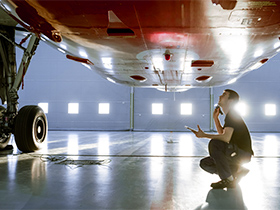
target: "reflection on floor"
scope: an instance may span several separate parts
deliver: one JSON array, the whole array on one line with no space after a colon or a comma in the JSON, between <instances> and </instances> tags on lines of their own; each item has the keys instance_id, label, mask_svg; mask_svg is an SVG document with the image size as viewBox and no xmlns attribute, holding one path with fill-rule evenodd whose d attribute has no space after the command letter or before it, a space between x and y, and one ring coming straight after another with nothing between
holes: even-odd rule
<instances>
[{"instance_id":1,"label":"reflection on floor","mask_svg":"<svg viewBox=\"0 0 280 210\"><path fill-rule=\"evenodd\" d=\"M219 180L218 176L209 174L201 170L198 165L200 159L208 154L207 149L208 139L196 139L191 133L147 132L97 132L51 131L48 135L47 142L41 150L34 153L22 154L17 150L13 140L14 149L13 154L4 154L0 156L0 209L184 209L198 210L203 209L270 209L280 209L280 175L279 171L280 143L280 134L264 133L252 133L255 156L246 167L251 170L248 175L242 179L238 187L234 189L224 190L214 190L210 188L210 183Z\"/></svg>"}]
</instances>

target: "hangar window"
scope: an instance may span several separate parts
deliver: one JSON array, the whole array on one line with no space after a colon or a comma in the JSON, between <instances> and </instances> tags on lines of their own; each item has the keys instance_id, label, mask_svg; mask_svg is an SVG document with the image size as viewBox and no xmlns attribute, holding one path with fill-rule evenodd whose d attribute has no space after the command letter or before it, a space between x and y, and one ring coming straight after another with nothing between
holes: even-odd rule
<instances>
[{"instance_id":1,"label":"hangar window","mask_svg":"<svg viewBox=\"0 0 280 210\"><path fill-rule=\"evenodd\" d=\"M190 103L182 103L181 106L181 115L192 115L192 104Z\"/></svg>"},{"instance_id":2,"label":"hangar window","mask_svg":"<svg viewBox=\"0 0 280 210\"><path fill-rule=\"evenodd\" d=\"M153 103L152 106L152 114L155 115L162 115L163 113L163 104L161 103Z\"/></svg>"},{"instance_id":3,"label":"hangar window","mask_svg":"<svg viewBox=\"0 0 280 210\"><path fill-rule=\"evenodd\" d=\"M274 104L265 104L265 115L268 116L275 116L276 114L276 105Z\"/></svg>"},{"instance_id":4,"label":"hangar window","mask_svg":"<svg viewBox=\"0 0 280 210\"><path fill-rule=\"evenodd\" d=\"M109 114L110 112L110 104L108 103L99 103L99 109L98 113L101 114Z\"/></svg>"},{"instance_id":5,"label":"hangar window","mask_svg":"<svg viewBox=\"0 0 280 210\"><path fill-rule=\"evenodd\" d=\"M48 112L48 103L38 103L38 106L42 108L45 114L49 113Z\"/></svg>"},{"instance_id":6,"label":"hangar window","mask_svg":"<svg viewBox=\"0 0 280 210\"><path fill-rule=\"evenodd\" d=\"M79 103L68 103L68 114L79 114Z\"/></svg>"}]
</instances>

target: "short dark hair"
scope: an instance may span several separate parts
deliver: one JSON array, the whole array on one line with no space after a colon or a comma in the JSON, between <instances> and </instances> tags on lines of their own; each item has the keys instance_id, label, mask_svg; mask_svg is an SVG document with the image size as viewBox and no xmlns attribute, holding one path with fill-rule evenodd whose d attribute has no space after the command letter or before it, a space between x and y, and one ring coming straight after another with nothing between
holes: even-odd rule
<instances>
[{"instance_id":1,"label":"short dark hair","mask_svg":"<svg viewBox=\"0 0 280 210\"><path fill-rule=\"evenodd\" d=\"M227 92L229 92L229 98L227 99L231 99L235 102L238 102L239 100L239 96L237 92L233 90L229 89L224 90Z\"/></svg>"}]
</instances>

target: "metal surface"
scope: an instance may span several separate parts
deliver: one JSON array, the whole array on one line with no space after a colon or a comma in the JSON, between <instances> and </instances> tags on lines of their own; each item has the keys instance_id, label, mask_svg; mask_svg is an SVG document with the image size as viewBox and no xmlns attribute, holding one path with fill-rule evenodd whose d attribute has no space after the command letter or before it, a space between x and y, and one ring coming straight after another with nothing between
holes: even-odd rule
<instances>
[{"instance_id":1,"label":"metal surface","mask_svg":"<svg viewBox=\"0 0 280 210\"><path fill-rule=\"evenodd\" d=\"M66 54L88 60L94 64L89 67L111 81L131 86L142 87L152 87L167 91L183 91L195 87L216 86L229 84L248 72L257 68L280 51L280 1L256 1L244 0L232 1L228 0L222 1L215 0L163 1L154 0L146 1L53 1L37 0L31 1L1 0L2 5L9 14L26 28L34 33L39 34L54 46Z\"/></svg>"},{"instance_id":2,"label":"metal surface","mask_svg":"<svg viewBox=\"0 0 280 210\"><path fill-rule=\"evenodd\" d=\"M32 57L35 53L37 47L39 43L40 39L39 39L34 35L33 34L30 38L27 49L24 52L24 54L21 61L14 83L12 87L15 91L18 91L23 81L23 79L30 63Z\"/></svg>"}]
</instances>

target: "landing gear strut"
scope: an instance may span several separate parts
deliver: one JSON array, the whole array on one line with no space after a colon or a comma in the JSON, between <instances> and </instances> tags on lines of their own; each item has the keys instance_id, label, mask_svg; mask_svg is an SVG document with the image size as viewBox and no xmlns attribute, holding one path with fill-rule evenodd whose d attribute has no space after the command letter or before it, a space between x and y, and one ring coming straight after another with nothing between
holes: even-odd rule
<instances>
[{"instance_id":1,"label":"landing gear strut","mask_svg":"<svg viewBox=\"0 0 280 210\"><path fill-rule=\"evenodd\" d=\"M2 101L2 104L7 103L7 109L0 105L0 150L6 147L9 141L11 134L15 134L15 139L18 149L24 152L31 152L40 149L41 144L45 141L48 128L47 119L42 109L37 106L25 106L18 111L18 95L17 93L27 70L31 59L39 43L39 38L33 34L30 36L27 48L24 48L14 42L15 32L14 27L4 27L4 26L0 28L0 80L1 84L0 89L0 97ZM21 62L17 72L16 69L15 46L18 46L25 51Z\"/></svg>"}]
</instances>

